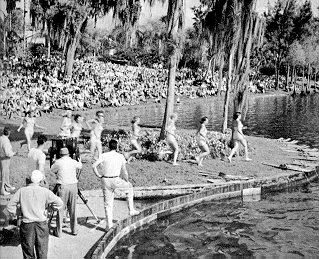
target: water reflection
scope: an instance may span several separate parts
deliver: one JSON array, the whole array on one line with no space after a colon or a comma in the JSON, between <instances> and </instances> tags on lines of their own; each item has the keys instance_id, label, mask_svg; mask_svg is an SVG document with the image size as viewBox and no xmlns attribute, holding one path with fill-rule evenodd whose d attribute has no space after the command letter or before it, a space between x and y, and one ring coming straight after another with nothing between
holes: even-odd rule
<instances>
[{"instance_id":1,"label":"water reflection","mask_svg":"<svg viewBox=\"0 0 319 259\"><path fill-rule=\"evenodd\" d=\"M243 125L248 127L245 132L249 135L276 138L282 137L295 139L299 140L303 143L315 147L319 147L319 95L308 95L310 96L293 98L290 96L262 96L249 99L248 111ZM196 130L199 124L199 121L202 116L208 116L209 120L208 129L220 131L223 121L223 100L215 98L205 99L188 100L174 107L179 116L177 123L178 128L192 129ZM154 125L160 126L162 122L164 114L165 105L153 105L145 107L130 107L124 110L119 109L106 112L107 123L122 126L129 126L132 117L139 115L143 124ZM232 107L230 107L229 114L229 126L231 122Z\"/></svg>"},{"instance_id":2,"label":"water reflection","mask_svg":"<svg viewBox=\"0 0 319 259\"><path fill-rule=\"evenodd\" d=\"M118 250L114 251L110 258L146 258L150 259L165 258L314 258L318 255L319 221L319 185L314 183L311 189L313 193L296 192L279 194L257 202L244 202L237 200L205 203L188 209L159 220L145 229L133 235L119 246Z\"/></svg>"}]
</instances>

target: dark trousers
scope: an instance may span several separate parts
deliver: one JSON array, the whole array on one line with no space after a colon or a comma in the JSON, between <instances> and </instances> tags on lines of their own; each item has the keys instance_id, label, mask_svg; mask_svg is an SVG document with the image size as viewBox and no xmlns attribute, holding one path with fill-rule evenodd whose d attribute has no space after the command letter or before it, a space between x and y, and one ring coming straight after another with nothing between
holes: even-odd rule
<instances>
[{"instance_id":1,"label":"dark trousers","mask_svg":"<svg viewBox=\"0 0 319 259\"><path fill-rule=\"evenodd\" d=\"M47 222L43 221L44 222L36 222L26 223L22 222L20 226L20 237L21 245L23 253L23 258L26 259L36 258L39 259L47 259L48 250L49 230ZM36 257L35 255L36 252Z\"/></svg>"},{"instance_id":2,"label":"dark trousers","mask_svg":"<svg viewBox=\"0 0 319 259\"><path fill-rule=\"evenodd\" d=\"M57 234L60 238L62 233L63 218L65 209L69 212L70 218L70 222L71 230L72 234L77 234L78 232L77 219L77 210L76 206L77 200L77 193L78 191L77 184L73 184L63 185L57 184L56 186L57 190L56 195L60 197L63 201L64 205L62 209L58 210L57 221Z\"/></svg>"}]
</instances>

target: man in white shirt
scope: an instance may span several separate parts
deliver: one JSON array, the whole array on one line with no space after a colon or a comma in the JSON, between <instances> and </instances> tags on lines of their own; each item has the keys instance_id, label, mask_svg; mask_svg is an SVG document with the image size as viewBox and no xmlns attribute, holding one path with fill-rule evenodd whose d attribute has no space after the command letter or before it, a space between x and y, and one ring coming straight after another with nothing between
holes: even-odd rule
<instances>
[{"instance_id":1,"label":"man in white shirt","mask_svg":"<svg viewBox=\"0 0 319 259\"><path fill-rule=\"evenodd\" d=\"M44 176L39 170L36 170L31 173L31 182L29 185L18 190L11 199L7 206L7 209L10 214L16 214L17 206L20 207L22 214L22 222L20 226L20 236L21 246L23 254L23 258L47 258L48 251L49 231L46 214L47 212L48 205L51 205L51 209L57 210L63 207L63 203L61 199L55 195L49 190L38 185Z\"/></svg>"},{"instance_id":2,"label":"man in white shirt","mask_svg":"<svg viewBox=\"0 0 319 259\"><path fill-rule=\"evenodd\" d=\"M92 165L94 173L101 179L102 184L102 188L104 199L104 207L107 220L108 228L111 228L113 225L113 214L114 192L116 190L120 190L126 193L129 212L130 216L138 215L140 212L134 209L133 198L133 188L132 184L128 180L128 173L125 165L126 161L123 155L117 152L116 152L118 144L116 140L112 139L109 143L109 147L110 151L105 153L101 154L97 161ZM101 175L96 168L99 164L103 164L103 171ZM119 177L121 175L123 179Z\"/></svg>"},{"instance_id":3,"label":"man in white shirt","mask_svg":"<svg viewBox=\"0 0 319 259\"><path fill-rule=\"evenodd\" d=\"M70 216L71 234L76 235L78 234L77 223L77 211L76 206L78 189L77 186L78 181L77 176L77 170L82 169L82 163L75 160L69 157L69 152L67 148L61 148L60 152L61 158L55 161L51 168L51 172L56 173L57 177L57 181L56 186L57 193L56 194L60 197L67 208ZM63 214L64 208L63 208L58 211L57 222L57 235L60 237L62 233Z\"/></svg>"},{"instance_id":4,"label":"man in white shirt","mask_svg":"<svg viewBox=\"0 0 319 259\"><path fill-rule=\"evenodd\" d=\"M0 138L0 167L1 183L1 187L0 194L3 195L9 195L10 191L14 191L15 187L11 186L10 183L9 177L10 173L10 163L11 157L13 157L16 153L17 152L13 152L11 143L10 142L9 138L11 131L9 127L4 127L3 134Z\"/></svg>"},{"instance_id":5,"label":"man in white shirt","mask_svg":"<svg viewBox=\"0 0 319 259\"><path fill-rule=\"evenodd\" d=\"M43 151L44 145L44 144L47 140L47 137L43 135L39 135L38 137L37 144L38 145L37 148L33 148L29 151L28 156L28 168L29 172L31 172L35 170L39 170L40 171L45 175L44 169L46 158L46 156ZM29 178L30 177L27 177L27 182Z\"/></svg>"}]
</instances>

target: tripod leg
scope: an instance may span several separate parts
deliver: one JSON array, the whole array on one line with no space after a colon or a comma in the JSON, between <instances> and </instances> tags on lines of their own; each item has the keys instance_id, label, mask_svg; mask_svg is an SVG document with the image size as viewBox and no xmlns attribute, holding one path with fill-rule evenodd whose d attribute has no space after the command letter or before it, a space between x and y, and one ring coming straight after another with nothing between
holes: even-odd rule
<instances>
[{"instance_id":1,"label":"tripod leg","mask_svg":"<svg viewBox=\"0 0 319 259\"><path fill-rule=\"evenodd\" d=\"M100 221L98 218L88 205L87 202L88 202L83 195L79 189L78 190L78 194L80 198L81 198L83 202L87 207L97 221L97 222L101 222Z\"/></svg>"}]
</instances>

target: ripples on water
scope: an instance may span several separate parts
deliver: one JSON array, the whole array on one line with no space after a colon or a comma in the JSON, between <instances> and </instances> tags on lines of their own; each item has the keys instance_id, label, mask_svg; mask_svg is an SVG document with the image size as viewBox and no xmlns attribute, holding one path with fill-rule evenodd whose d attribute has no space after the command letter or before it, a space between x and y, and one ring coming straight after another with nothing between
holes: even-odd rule
<instances>
[{"instance_id":1,"label":"ripples on water","mask_svg":"<svg viewBox=\"0 0 319 259\"><path fill-rule=\"evenodd\" d=\"M257 202L243 202L239 200L233 200L218 202L213 202L201 204L159 220L145 229L134 234L124 241L109 258L163 259L170 258L206 258L293 258L319 258L319 184L315 183L311 188L311 193L298 192L278 194Z\"/></svg>"},{"instance_id":2,"label":"ripples on water","mask_svg":"<svg viewBox=\"0 0 319 259\"><path fill-rule=\"evenodd\" d=\"M244 132L248 135L268 137L271 138L278 138L282 137L287 138L298 139L304 144L319 148L319 94L315 94L304 97L299 97L293 98L290 96L262 96L256 97L252 96L249 100L249 106L244 125L249 128ZM223 100L215 98L205 99L202 98L185 102L175 106L175 111L180 115L177 124L177 128L193 129L197 128L201 117L205 115L209 117L208 129L212 130L221 131L223 120ZM130 107L126 110L114 110L106 112L106 122L114 125L123 126L129 126L132 118L138 114L141 118L141 123L151 125L161 125L164 113L164 105L153 105L145 107ZM230 120L233 111L231 106L229 115ZM231 119L228 124L231 125Z\"/></svg>"}]
</instances>

